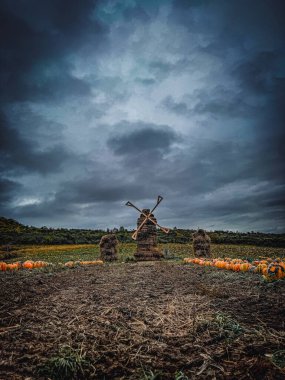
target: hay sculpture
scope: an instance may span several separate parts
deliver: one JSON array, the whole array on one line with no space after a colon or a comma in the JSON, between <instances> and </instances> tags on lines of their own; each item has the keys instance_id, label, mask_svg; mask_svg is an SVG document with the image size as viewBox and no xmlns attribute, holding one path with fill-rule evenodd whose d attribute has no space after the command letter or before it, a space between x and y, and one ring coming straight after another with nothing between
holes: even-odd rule
<instances>
[{"instance_id":1,"label":"hay sculpture","mask_svg":"<svg viewBox=\"0 0 285 380\"><path fill-rule=\"evenodd\" d=\"M113 234L107 234L109 235L104 235L101 239L99 244L100 248L100 256L103 261L114 261L118 259L117 253L117 249L118 241L115 235Z\"/></svg>"},{"instance_id":2,"label":"hay sculpture","mask_svg":"<svg viewBox=\"0 0 285 380\"><path fill-rule=\"evenodd\" d=\"M157 236L156 227L160 228L164 233L169 233L169 228L163 227L158 224L156 219L153 214L154 211L164 198L160 195L158 195L156 203L152 210L148 209L142 209L142 210L129 201L125 205L135 209L141 214L137 221L137 227L136 231L132 234L132 238L137 241L137 250L134 255L137 260L154 260L162 258L163 254L159 250L157 246Z\"/></svg>"},{"instance_id":3,"label":"hay sculpture","mask_svg":"<svg viewBox=\"0 0 285 380\"><path fill-rule=\"evenodd\" d=\"M137 249L134 255L136 259L141 261L144 260L156 260L162 258L163 256L162 252L160 252L157 246L157 233L156 226L151 220L147 220L144 224L142 228L138 231L137 238ZM143 209L141 214L137 221L137 226L139 227L145 219L144 214L149 215L149 213L153 221L157 223L157 221L153 214L150 213L150 209Z\"/></svg>"},{"instance_id":4,"label":"hay sculpture","mask_svg":"<svg viewBox=\"0 0 285 380\"><path fill-rule=\"evenodd\" d=\"M194 255L197 257L211 257L211 253L210 246L211 240L210 238L203 229L197 229L199 230L192 234L193 240Z\"/></svg>"}]
</instances>

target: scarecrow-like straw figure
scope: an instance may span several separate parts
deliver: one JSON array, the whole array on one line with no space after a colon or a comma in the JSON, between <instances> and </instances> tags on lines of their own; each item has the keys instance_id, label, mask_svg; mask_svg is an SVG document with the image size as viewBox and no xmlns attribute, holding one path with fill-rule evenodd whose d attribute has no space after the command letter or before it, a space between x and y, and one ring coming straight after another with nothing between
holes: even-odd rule
<instances>
[{"instance_id":1,"label":"scarecrow-like straw figure","mask_svg":"<svg viewBox=\"0 0 285 380\"><path fill-rule=\"evenodd\" d=\"M109 235L105 235L101 238L99 246L100 246L100 255L102 260L105 261L114 261L118 259L117 252L117 247L118 241L115 235L113 234L107 234Z\"/></svg>"},{"instance_id":2,"label":"scarecrow-like straw figure","mask_svg":"<svg viewBox=\"0 0 285 380\"><path fill-rule=\"evenodd\" d=\"M211 257L210 245L211 241L210 237L209 237L203 229L197 229L199 230L192 234L193 240L194 255L198 257Z\"/></svg>"}]
</instances>

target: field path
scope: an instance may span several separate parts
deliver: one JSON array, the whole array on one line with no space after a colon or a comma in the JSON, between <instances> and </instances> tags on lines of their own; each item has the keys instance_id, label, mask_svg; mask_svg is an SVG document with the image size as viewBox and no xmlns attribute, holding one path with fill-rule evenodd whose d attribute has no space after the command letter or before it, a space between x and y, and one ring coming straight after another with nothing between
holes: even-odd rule
<instances>
[{"instance_id":1,"label":"field path","mask_svg":"<svg viewBox=\"0 0 285 380\"><path fill-rule=\"evenodd\" d=\"M284 326L285 304L285 281L268 284L263 283L260 276L248 273L243 274L221 271L211 268L196 267L167 262L142 263L118 264L62 270L49 273L23 272L12 274L6 273L0 276L0 379L38 379L37 369L48 359L58 354L64 345L84 351L93 366L84 374L85 378L106 379L126 378L135 379L143 378L142 373L149 370L160 372L163 379L173 379L176 372L180 371L195 379L247 379L283 379L285 374L272 363L270 355L285 346Z\"/></svg>"}]
</instances>

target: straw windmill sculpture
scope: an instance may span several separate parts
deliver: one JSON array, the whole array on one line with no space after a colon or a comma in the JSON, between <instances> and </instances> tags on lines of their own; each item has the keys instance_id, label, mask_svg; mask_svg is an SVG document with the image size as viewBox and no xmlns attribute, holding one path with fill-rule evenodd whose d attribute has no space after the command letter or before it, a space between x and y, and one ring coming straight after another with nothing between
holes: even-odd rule
<instances>
[{"instance_id":1,"label":"straw windmill sculpture","mask_svg":"<svg viewBox=\"0 0 285 380\"><path fill-rule=\"evenodd\" d=\"M148 209L143 209L141 210L132 203L128 201L125 205L135 208L140 214L140 215L137 221L137 230L133 233L132 238L137 241L137 249L134 255L137 260L154 260L162 258L163 254L159 250L157 246L157 234L156 227L159 227L164 233L169 233L170 229L163 227L158 224L156 219L153 214L154 211L164 198L159 195L157 199L157 203L152 210Z\"/></svg>"}]
</instances>

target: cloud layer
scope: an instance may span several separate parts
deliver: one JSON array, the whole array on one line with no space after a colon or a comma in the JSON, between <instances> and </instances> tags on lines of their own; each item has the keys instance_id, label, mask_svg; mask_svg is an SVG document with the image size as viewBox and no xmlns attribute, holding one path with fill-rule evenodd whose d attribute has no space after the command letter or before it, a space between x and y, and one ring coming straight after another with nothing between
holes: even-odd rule
<instances>
[{"instance_id":1,"label":"cloud layer","mask_svg":"<svg viewBox=\"0 0 285 380\"><path fill-rule=\"evenodd\" d=\"M283 1L234 1L222 0L141 2L136 0L78 1L63 0L25 1L3 0L0 6L1 37L0 84L0 147L1 151L0 214L14 218L26 224L54 226L102 228L117 226L134 227L137 216L135 211L124 206L128 199L143 207L151 207L159 193L166 198L156 212L161 224L180 227L250 231L285 232L284 187L284 145L285 103L284 50L285 30Z\"/></svg>"}]
</instances>

